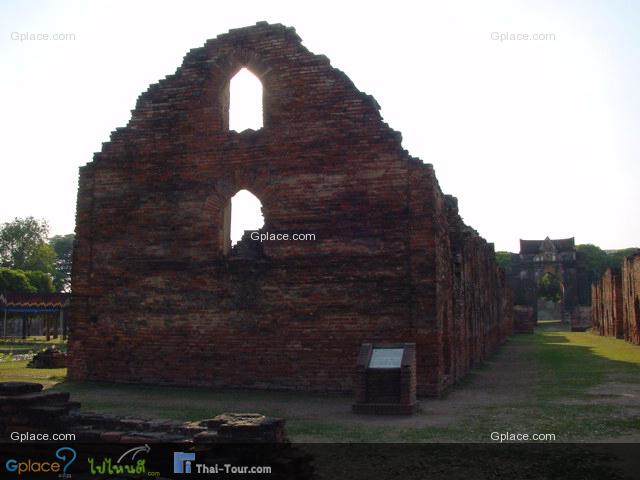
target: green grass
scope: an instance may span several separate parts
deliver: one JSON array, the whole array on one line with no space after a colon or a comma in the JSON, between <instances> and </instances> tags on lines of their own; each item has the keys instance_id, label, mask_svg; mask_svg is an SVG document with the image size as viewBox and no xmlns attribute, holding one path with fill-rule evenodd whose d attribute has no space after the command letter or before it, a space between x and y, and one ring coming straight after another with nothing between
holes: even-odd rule
<instances>
[{"instance_id":1,"label":"green grass","mask_svg":"<svg viewBox=\"0 0 640 480\"><path fill-rule=\"evenodd\" d=\"M65 379L66 375L66 368L52 369L41 369L27 368L27 360L13 361L0 363L0 381L15 381L34 382L43 384L46 388L54 386Z\"/></svg>"},{"instance_id":2,"label":"green grass","mask_svg":"<svg viewBox=\"0 0 640 480\"><path fill-rule=\"evenodd\" d=\"M60 338L47 341L45 336L40 337L30 337L26 339L12 338L0 339L0 381L16 381L35 382L43 384L47 388L53 386L62 381L66 378L66 369L39 369L27 368L28 360L15 360L13 356L18 355L34 354L50 346L54 346L61 351L66 351L66 342L62 344Z\"/></svg>"},{"instance_id":3,"label":"green grass","mask_svg":"<svg viewBox=\"0 0 640 480\"><path fill-rule=\"evenodd\" d=\"M509 345L526 349L528 361L535 366L535 376L531 378L530 396L528 400L481 407L465 417L461 422L455 422L449 426L435 428L431 427L406 430L399 435L400 439L411 442L448 441L487 441L491 431L510 432L555 433L558 441L581 441L585 439L605 439L640 433L640 406L615 404L620 395L593 394L591 389L609 382L615 382L640 387L640 347L609 337L599 337L590 333L558 331L558 323L552 321L543 323L535 335L522 335L511 338ZM457 388L468 386L473 383L473 371L469 380L465 380Z\"/></svg>"},{"instance_id":4,"label":"green grass","mask_svg":"<svg viewBox=\"0 0 640 480\"><path fill-rule=\"evenodd\" d=\"M614 378L618 381L634 383L640 374L640 348L617 339L576 332L545 332L534 336L529 340L539 345L537 354L542 368L542 376L537 398L551 400L571 396L583 396L589 388Z\"/></svg>"},{"instance_id":5,"label":"green grass","mask_svg":"<svg viewBox=\"0 0 640 480\"><path fill-rule=\"evenodd\" d=\"M45 336L39 337L28 337L27 339L13 338L0 339L0 353L11 354L15 353L19 354L39 351L49 346L54 346L62 351L66 351L66 341L62 342L60 336L56 339L51 338L48 342Z\"/></svg>"}]
</instances>

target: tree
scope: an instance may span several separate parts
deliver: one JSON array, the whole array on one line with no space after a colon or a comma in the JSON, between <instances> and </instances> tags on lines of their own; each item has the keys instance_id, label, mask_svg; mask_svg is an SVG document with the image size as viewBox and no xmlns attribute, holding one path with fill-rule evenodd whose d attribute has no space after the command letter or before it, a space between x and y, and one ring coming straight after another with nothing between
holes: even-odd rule
<instances>
[{"instance_id":1,"label":"tree","mask_svg":"<svg viewBox=\"0 0 640 480\"><path fill-rule=\"evenodd\" d=\"M40 244L34 251L27 260L23 268L26 271L33 271L44 272L49 274L53 274L55 270L55 266L56 254L54 249L48 244Z\"/></svg>"},{"instance_id":2,"label":"tree","mask_svg":"<svg viewBox=\"0 0 640 480\"><path fill-rule=\"evenodd\" d=\"M636 248L628 248L624 249L618 250L613 250L607 251L608 259L608 267L621 267L625 257L630 256L640 251L640 249Z\"/></svg>"},{"instance_id":3,"label":"tree","mask_svg":"<svg viewBox=\"0 0 640 480\"><path fill-rule=\"evenodd\" d=\"M0 268L0 292L5 293L5 292L28 293L36 293L37 289L30 282L24 271L5 268Z\"/></svg>"},{"instance_id":4,"label":"tree","mask_svg":"<svg viewBox=\"0 0 640 480\"><path fill-rule=\"evenodd\" d=\"M553 275L547 272L540 279L538 286L538 296L543 298L548 301L557 302L561 301L562 293L562 289L560 281Z\"/></svg>"},{"instance_id":5,"label":"tree","mask_svg":"<svg viewBox=\"0 0 640 480\"><path fill-rule=\"evenodd\" d=\"M616 250L605 251L594 245L590 244L576 245L578 256L585 262L589 284L599 280L607 268L620 268L624 258L638 252L639 248L631 248Z\"/></svg>"},{"instance_id":6,"label":"tree","mask_svg":"<svg viewBox=\"0 0 640 480\"><path fill-rule=\"evenodd\" d=\"M587 275L589 283L597 281L602 275L609 265L609 259L606 252L593 244L576 245L576 251L579 258L583 260L587 271Z\"/></svg>"},{"instance_id":7,"label":"tree","mask_svg":"<svg viewBox=\"0 0 640 480\"><path fill-rule=\"evenodd\" d=\"M45 220L38 220L32 217L16 218L11 222L4 223L0 229L0 266L23 270L38 270L52 273L54 255L52 255L53 249L47 245L47 239L49 227Z\"/></svg>"},{"instance_id":8,"label":"tree","mask_svg":"<svg viewBox=\"0 0 640 480\"><path fill-rule=\"evenodd\" d=\"M27 271L23 273L25 274L30 284L35 290L38 293L52 293L56 291L54 286L53 279L51 275L47 273L39 271Z\"/></svg>"},{"instance_id":9,"label":"tree","mask_svg":"<svg viewBox=\"0 0 640 480\"><path fill-rule=\"evenodd\" d=\"M72 256L74 238L74 234L69 234L65 235L58 235L51 238L49 244L53 249L55 251L56 257L54 264L54 285L58 291L67 291L70 287L71 278Z\"/></svg>"},{"instance_id":10,"label":"tree","mask_svg":"<svg viewBox=\"0 0 640 480\"><path fill-rule=\"evenodd\" d=\"M496 262L498 266L503 268L507 272L511 272L511 259L512 253L503 251L499 251L495 253Z\"/></svg>"}]
</instances>

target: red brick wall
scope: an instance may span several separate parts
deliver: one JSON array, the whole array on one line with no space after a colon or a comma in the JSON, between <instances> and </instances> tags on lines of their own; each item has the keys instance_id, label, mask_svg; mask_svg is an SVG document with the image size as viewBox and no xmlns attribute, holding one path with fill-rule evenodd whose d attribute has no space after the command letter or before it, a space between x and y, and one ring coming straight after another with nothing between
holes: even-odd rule
<instances>
[{"instance_id":1,"label":"red brick wall","mask_svg":"<svg viewBox=\"0 0 640 480\"><path fill-rule=\"evenodd\" d=\"M513 328L515 333L534 333L535 324L536 322L534 308L528 305L514 305L514 326Z\"/></svg>"},{"instance_id":2,"label":"red brick wall","mask_svg":"<svg viewBox=\"0 0 640 480\"><path fill-rule=\"evenodd\" d=\"M622 269L623 323L624 339L639 346L640 344L640 255L636 255L631 257L627 257L624 261Z\"/></svg>"},{"instance_id":3,"label":"red brick wall","mask_svg":"<svg viewBox=\"0 0 640 480\"><path fill-rule=\"evenodd\" d=\"M181 67L140 96L127 127L116 130L95 159L80 170L74 255L69 374L71 378L131 382L341 390L352 390L356 356L363 342L416 342L419 394L436 395L493 351L510 332L510 294L495 263L493 248L460 220L439 188L432 166L410 157L402 147L400 135L382 121L375 99L358 91L344 73L331 67L327 58L308 52L293 29L263 23L224 34L187 54ZM223 215L230 199L239 189L250 189L262 202L267 232L315 233L315 242L264 242L264 259L240 260L224 256ZM253 71L264 84L264 127L257 132L228 131L228 82L243 65Z\"/></svg>"},{"instance_id":4,"label":"red brick wall","mask_svg":"<svg viewBox=\"0 0 640 480\"><path fill-rule=\"evenodd\" d=\"M605 336L611 336L619 338L624 338L623 325L623 313L622 280L620 269L606 269L600 281L592 286L592 310L593 332Z\"/></svg>"}]
</instances>

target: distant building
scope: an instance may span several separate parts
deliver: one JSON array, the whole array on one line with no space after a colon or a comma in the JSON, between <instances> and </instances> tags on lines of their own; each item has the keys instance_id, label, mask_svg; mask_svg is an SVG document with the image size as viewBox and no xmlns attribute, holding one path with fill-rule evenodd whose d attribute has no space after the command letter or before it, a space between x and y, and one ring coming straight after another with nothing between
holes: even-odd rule
<instances>
[{"instance_id":1,"label":"distant building","mask_svg":"<svg viewBox=\"0 0 640 480\"><path fill-rule=\"evenodd\" d=\"M538 313L538 288L541 278L547 273L552 275L560 282L562 295L560 303L564 318L569 318L577 306L590 304L589 285L583 263L576 250L574 238L560 239L551 239L547 237L543 240L520 240L520 254L512 254L510 282L514 292L514 302L518 305L529 305L533 307L536 317Z\"/></svg>"}]
</instances>

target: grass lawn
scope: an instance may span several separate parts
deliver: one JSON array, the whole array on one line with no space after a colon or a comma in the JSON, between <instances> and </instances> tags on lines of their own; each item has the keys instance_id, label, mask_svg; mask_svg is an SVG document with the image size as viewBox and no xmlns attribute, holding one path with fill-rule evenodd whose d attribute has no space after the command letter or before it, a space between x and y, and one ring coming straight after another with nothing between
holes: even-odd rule
<instances>
[{"instance_id":1,"label":"grass lawn","mask_svg":"<svg viewBox=\"0 0 640 480\"><path fill-rule=\"evenodd\" d=\"M48 346L55 346L63 351L66 350L66 341L62 342L60 338L55 339L51 338L48 342L45 336L35 336L33 337L29 337L25 339L17 338L12 338L0 339L0 353L23 353L36 352Z\"/></svg>"},{"instance_id":2,"label":"grass lawn","mask_svg":"<svg viewBox=\"0 0 640 480\"><path fill-rule=\"evenodd\" d=\"M30 337L26 339L9 338L7 339L0 339L0 381L27 381L40 383L47 387L53 386L66 379L66 369L37 369L27 368L28 359L23 359L25 355L33 354L49 346L53 345L62 351L66 351L66 343L61 343L60 338L47 341L45 337Z\"/></svg>"},{"instance_id":3,"label":"grass lawn","mask_svg":"<svg viewBox=\"0 0 640 480\"><path fill-rule=\"evenodd\" d=\"M82 401L83 409L137 416L192 420L212 417L223 412L257 412L286 418L289 436L293 441L316 442L490 442L490 432L551 433L556 435L556 441L640 440L640 348L620 340L583 333L566 332L560 323L546 322L540 324L535 334L514 336L491 358L440 399L421 399L422 412L412 417L381 417L357 416L350 413L351 396L241 390L229 390L93 383L62 382L52 388L71 392L74 400ZM37 381L51 386L64 379L65 369L49 370L26 369L26 362L0 362L0 380L18 380Z\"/></svg>"}]
</instances>

